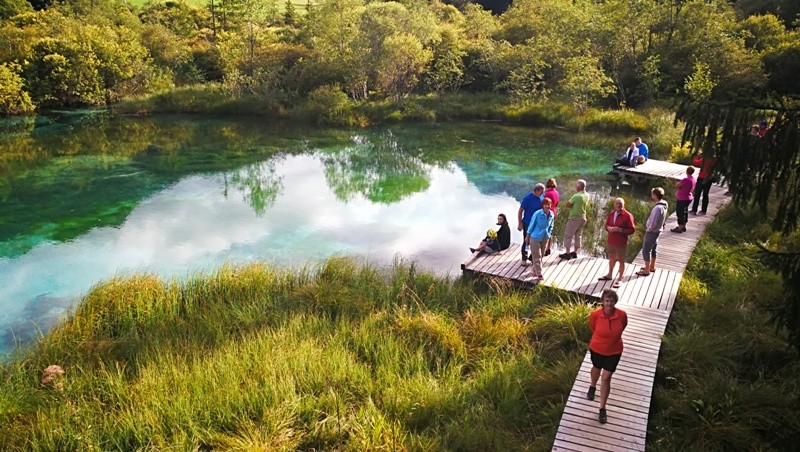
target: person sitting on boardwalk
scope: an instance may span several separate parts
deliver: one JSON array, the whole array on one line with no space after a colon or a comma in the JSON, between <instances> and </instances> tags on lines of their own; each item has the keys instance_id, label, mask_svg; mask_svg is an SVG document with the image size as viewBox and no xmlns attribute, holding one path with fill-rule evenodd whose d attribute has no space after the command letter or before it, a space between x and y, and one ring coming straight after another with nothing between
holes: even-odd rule
<instances>
[{"instance_id":1,"label":"person sitting on boardwalk","mask_svg":"<svg viewBox=\"0 0 800 452\"><path fill-rule=\"evenodd\" d=\"M624 272L626 254L628 237L635 232L635 227L633 215L625 209L625 201L621 198L616 198L614 202L614 208L609 214L606 221L605 228L608 233L608 242L607 251L609 262L609 267L608 274L599 278L599 280L612 280L615 263L619 263L618 277L612 282L612 287L620 287Z\"/></svg>"},{"instance_id":2,"label":"person sitting on boardwalk","mask_svg":"<svg viewBox=\"0 0 800 452\"><path fill-rule=\"evenodd\" d=\"M495 231L491 229L487 232L486 238L475 248L469 248L472 253L486 250L488 254L491 253L507 249L510 245L510 231L505 214L502 213L498 215L497 223L500 227L499 230Z\"/></svg>"},{"instance_id":3,"label":"person sitting on boardwalk","mask_svg":"<svg viewBox=\"0 0 800 452\"><path fill-rule=\"evenodd\" d=\"M615 307L618 300L618 295L614 290L606 289L602 292L602 307L592 312L589 317L589 326L592 333L589 348L592 364L590 385L587 394L587 400L594 400L596 391L597 382L602 373L600 397L599 422L603 424L607 422L606 404L610 391L610 382L620 360L623 350L622 334L627 325L627 314L622 310Z\"/></svg>"},{"instance_id":4,"label":"person sitting on boardwalk","mask_svg":"<svg viewBox=\"0 0 800 452\"><path fill-rule=\"evenodd\" d=\"M716 153L709 157L705 157L702 151L699 151L693 160L693 165L699 167L700 169L693 194L694 199L690 213L694 215L698 214L698 205L702 199L701 209L699 214L705 215L708 207L710 189L715 181L715 169L717 161Z\"/></svg>"},{"instance_id":5,"label":"person sitting on boardwalk","mask_svg":"<svg viewBox=\"0 0 800 452\"><path fill-rule=\"evenodd\" d=\"M630 146L629 146L624 155L623 155L615 161L617 165L633 167L637 167L637 161L639 154L635 142L631 142Z\"/></svg>"},{"instance_id":6,"label":"person sitting on boardwalk","mask_svg":"<svg viewBox=\"0 0 800 452\"><path fill-rule=\"evenodd\" d=\"M642 141L640 137L636 137L634 143L637 148L639 157L638 160L640 164L649 159L649 147L644 143ZM641 160L643 156L644 160Z\"/></svg>"},{"instance_id":7,"label":"person sitting on boardwalk","mask_svg":"<svg viewBox=\"0 0 800 452\"><path fill-rule=\"evenodd\" d=\"M527 239L527 232L531 217L537 211L541 209L541 205L545 188L544 184L537 183L534 187L533 191L527 194L522 200L518 212L518 230L523 232L523 241L521 247L521 260L523 265L527 265L528 256L526 247Z\"/></svg>"},{"instance_id":8,"label":"person sitting on boardwalk","mask_svg":"<svg viewBox=\"0 0 800 452\"><path fill-rule=\"evenodd\" d=\"M552 203L550 207L554 217L557 215L557 209L559 202L559 198L560 196L557 190L557 184L555 178L550 178L546 181L545 186L546 188L543 194L544 197L550 199ZM548 243L544 255L548 257L551 253L552 234Z\"/></svg>"},{"instance_id":9,"label":"person sitting on boardwalk","mask_svg":"<svg viewBox=\"0 0 800 452\"><path fill-rule=\"evenodd\" d=\"M677 184L676 201L676 213L678 225L674 228L671 229L672 232L681 233L686 231L686 225L688 222L688 208L691 202L692 202L693 194L692 194L696 184L693 174L695 170L691 165L686 170L686 177Z\"/></svg>"},{"instance_id":10,"label":"person sitting on boardwalk","mask_svg":"<svg viewBox=\"0 0 800 452\"><path fill-rule=\"evenodd\" d=\"M655 203L646 222L646 230L643 241L642 252L644 263L644 267L635 274L641 276L646 276L655 271L655 267L657 252L657 242L666 222L668 207L667 201L663 200L664 194L664 190L660 187L656 187L651 190L651 198Z\"/></svg>"},{"instance_id":11,"label":"person sitting on boardwalk","mask_svg":"<svg viewBox=\"0 0 800 452\"><path fill-rule=\"evenodd\" d=\"M472 253L479 252L485 252L489 254L500 251L500 245L497 239L497 232L493 229L488 229L485 238L481 241L477 248L469 248Z\"/></svg>"},{"instance_id":12,"label":"person sitting on boardwalk","mask_svg":"<svg viewBox=\"0 0 800 452\"><path fill-rule=\"evenodd\" d=\"M567 223L565 228L564 239L565 252L558 256L563 259L572 259L577 258L577 253L581 246L582 231L587 222L586 213L586 209L589 202L589 196L585 191L586 185L586 181L580 178L576 183L575 187L577 192L568 200L565 206L570 209ZM574 250L570 252L574 240L575 245Z\"/></svg>"},{"instance_id":13,"label":"person sitting on boardwalk","mask_svg":"<svg viewBox=\"0 0 800 452\"><path fill-rule=\"evenodd\" d=\"M546 197L542 202L542 209L539 210L532 216L528 230L527 237L530 247L531 259L533 266L529 277L524 281L537 282L543 280L542 269L542 257L546 249L547 244L551 236L554 222L554 216L551 210L552 201Z\"/></svg>"}]
</instances>

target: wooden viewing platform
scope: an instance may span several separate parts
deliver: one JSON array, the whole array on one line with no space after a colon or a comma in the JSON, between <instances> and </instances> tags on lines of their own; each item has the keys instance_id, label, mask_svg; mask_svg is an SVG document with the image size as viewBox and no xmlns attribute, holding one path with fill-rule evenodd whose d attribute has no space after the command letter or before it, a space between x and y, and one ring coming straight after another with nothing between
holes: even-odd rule
<instances>
[{"instance_id":1,"label":"wooden viewing platform","mask_svg":"<svg viewBox=\"0 0 800 452\"><path fill-rule=\"evenodd\" d=\"M555 451L620 450L645 451L647 424L656 366L662 338L685 268L698 241L706 227L730 198L724 194L725 189L714 185L711 189L707 215L690 215L686 233L674 233L669 230L676 225L676 215L670 215L658 243L658 254L655 273L645 277L634 275L644 265L640 252L633 263L626 264L621 287L616 289L619 296L618 306L627 312L629 324L622 336L625 347L619 366L612 379L612 390L607 402L608 423L602 426L598 420L599 401L587 401L585 394L589 386L590 358L587 352L566 403L553 446ZM603 258L580 256L576 259L561 260L555 252L543 260L543 284L591 297L599 297L603 289L611 286L611 281L598 281L599 277L608 273L608 261ZM521 265L519 245L514 243L508 250L490 255L474 255L461 266L465 274L508 279L518 284L532 286L523 280L531 267ZM684 169L680 172L644 175L675 178L684 176L686 166L678 165ZM658 162L650 160L647 164L626 170L646 169L649 164ZM658 164L648 168L664 170L666 166ZM636 219L640 226L645 219Z\"/></svg>"},{"instance_id":2,"label":"wooden viewing platform","mask_svg":"<svg viewBox=\"0 0 800 452\"><path fill-rule=\"evenodd\" d=\"M669 162L651 159L642 164L632 167L621 165L614 165L611 171L621 177L630 176L645 178L659 177L679 180L685 177L686 169L689 166Z\"/></svg>"}]
</instances>

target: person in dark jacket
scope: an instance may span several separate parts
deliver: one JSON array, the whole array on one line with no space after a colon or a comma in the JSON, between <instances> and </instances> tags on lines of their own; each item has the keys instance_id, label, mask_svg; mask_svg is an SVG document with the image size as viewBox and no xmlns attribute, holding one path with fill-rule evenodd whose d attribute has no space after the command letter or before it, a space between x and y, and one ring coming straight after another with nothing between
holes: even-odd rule
<instances>
[{"instance_id":1,"label":"person in dark jacket","mask_svg":"<svg viewBox=\"0 0 800 452\"><path fill-rule=\"evenodd\" d=\"M475 248L470 248L471 253L479 252L484 250L490 253L500 251L509 248L511 239L509 226L505 214L502 213L498 215L497 223L500 227L497 231L491 230L487 234L486 238Z\"/></svg>"}]
</instances>

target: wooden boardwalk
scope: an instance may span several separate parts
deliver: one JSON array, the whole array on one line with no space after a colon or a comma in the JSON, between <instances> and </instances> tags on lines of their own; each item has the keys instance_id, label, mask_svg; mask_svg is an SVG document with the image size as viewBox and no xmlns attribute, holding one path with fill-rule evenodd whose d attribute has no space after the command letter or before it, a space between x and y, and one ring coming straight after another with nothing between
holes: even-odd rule
<instances>
[{"instance_id":1,"label":"wooden boardwalk","mask_svg":"<svg viewBox=\"0 0 800 452\"><path fill-rule=\"evenodd\" d=\"M659 160L649 160L643 164L632 167L615 165L611 171L621 176L633 176L647 178L660 177L681 180L685 175L687 165L683 165ZM695 176L698 175L696 171Z\"/></svg>"},{"instance_id":2,"label":"wooden boardwalk","mask_svg":"<svg viewBox=\"0 0 800 452\"><path fill-rule=\"evenodd\" d=\"M590 360L587 352L566 403L553 446L554 451L616 450L645 451L646 433L655 371L662 338L683 274L692 252L704 230L718 212L731 199L724 195L725 189L713 185L707 215L690 215L686 233L674 233L669 230L677 224L674 213L667 220L667 225L659 240L656 272L646 277L635 276L643 264L641 252L632 264L626 265L622 286L617 291L620 298L618 306L627 312L629 323L623 335L625 346L621 361L612 381L612 389L607 403L608 423L602 426L598 420L599 401L588 401L585 396L589 384ZM611 285L611 281L600 281L596 278L608 273L607 259L586 256L564 261L555 252L543 260L544 285L574 292L591 297L599 297L603 289ZM508 250L491 255L474 256L462 265L463 273L508 279L518 284L533 286L524 280L529 268L520 264L519 245L513 244ZM683 178L686 166L680 170L656 175L660 177ZM666 169L666 164L649 167L653 169ZM644 168L655 160L636 168Z\"/></svg>"}]
</instances>

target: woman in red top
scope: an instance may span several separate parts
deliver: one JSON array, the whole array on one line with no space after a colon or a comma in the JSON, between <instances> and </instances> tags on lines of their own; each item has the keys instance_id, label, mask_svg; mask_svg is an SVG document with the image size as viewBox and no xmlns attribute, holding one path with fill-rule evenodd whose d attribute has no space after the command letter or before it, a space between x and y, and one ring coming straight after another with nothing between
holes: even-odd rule
<instances>
[{"instance_id":1,"label":"woman in red top","mask_svg":"<svg viewBox=\"0 0 800 452\"><path fill-rule=\"evenodd\" d=\"M603 424L607 422L606 404L610 391L610 382L613 374L620 360L623 349L622 334L627 324L627 315L623 310L615 308L618 298L617 293L611 289L605 289L602 293L602 303L603 307L592 312L589 318L589 324L592 335L589 346L592 364L591 377L591 382L587 395L587 400L594 400L597 382L603 369L600 399L599 421Z\"/></svg>"},{"instance_id":2,"label":"woman in red top","mask_svg":"<svg viewBox=\"0 0 800 452\"><path fill-rule=\"evenodd\" d=\"M614 208L609 214L605 226L605 228L608 233L608 240L607 253L609 261L609 267L608 274L597 279L602 280L612 280L615 264L619 262L619 269L618 276L611 285L615 288L620 287L624 271L628 237L635 232L635 228L634 219L631 213L625 209L625 203L623 198L616 198L614 202Z\"/></svg>"}]
</instances>

